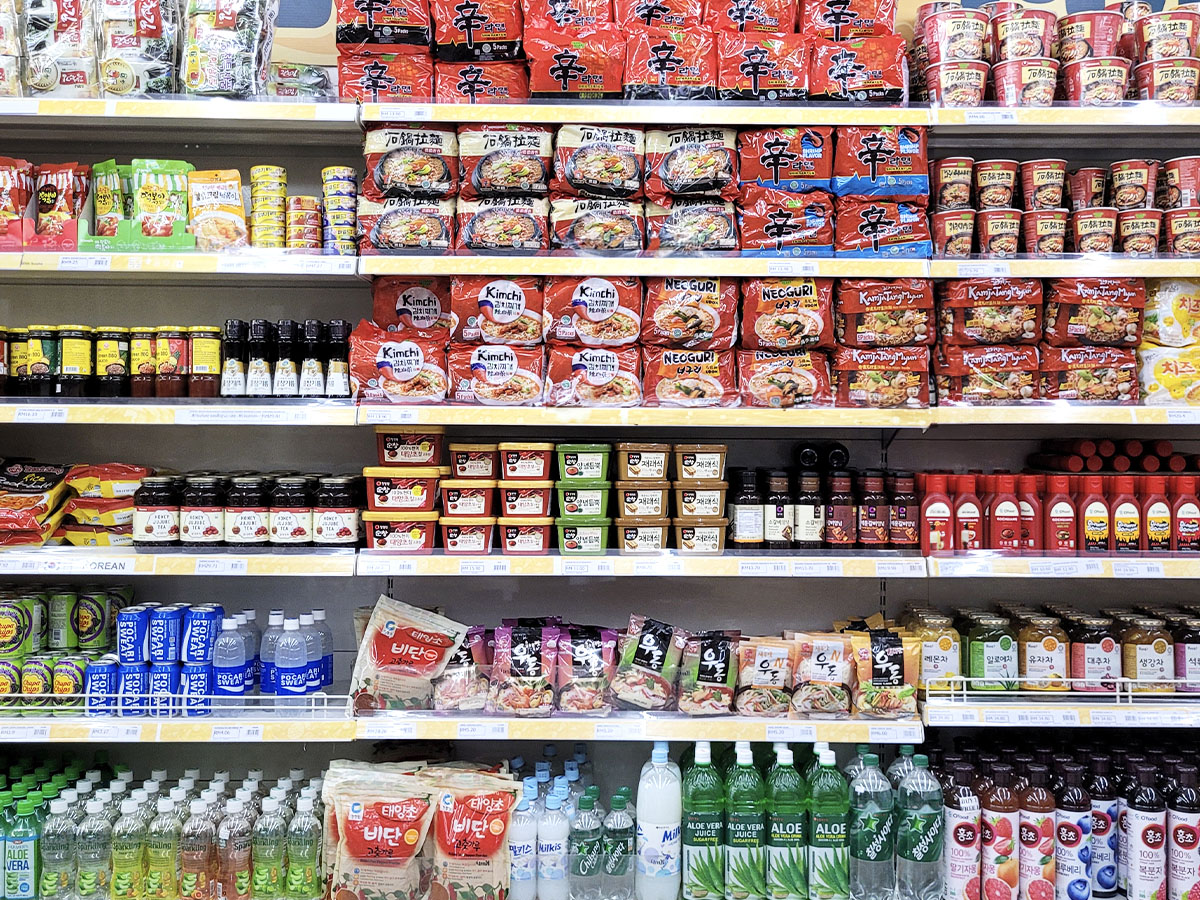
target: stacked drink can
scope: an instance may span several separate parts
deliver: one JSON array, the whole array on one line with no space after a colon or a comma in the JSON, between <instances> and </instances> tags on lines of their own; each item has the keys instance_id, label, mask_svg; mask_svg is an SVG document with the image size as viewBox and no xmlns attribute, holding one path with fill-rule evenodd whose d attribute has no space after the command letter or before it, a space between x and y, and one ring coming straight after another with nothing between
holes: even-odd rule
<instances>
[{"instance_id":1,"label":"stacked drink can","mask_svg":"<svg viewBox=\"0 0 1200 900\"><path fill-rule=\"evenodd\" d=\"M322 236L320 199L316 196L304 195L288 196L286 203L286 246L289 252L295 252L320 255L322 251Z\"/></svg>"},{"instance_id":2,"label":"stacked drink can","mask_svg":"<svg viewBox=\"0 0 1200 900\"><path fill-rule=\"evenodd\" d=\"M286 227L285 208L287 200L287 173L283 167L272 165L255 165L250 169L251 197L250 237L252 247L266 249L284 249L287 234Z\"/></svg>"},{"instance_id":3,"label":"stacked drink can","mask_svg":"<svg viewBox=\"0 0 1200 900\"><path fill-rule=\"evenodd\" d=\"M355 238L356 226L357 178L353 168L345 166L330 166L322 169L323 221L324 255L357 255L357 246Z\"/></svg>"}]
</instances>

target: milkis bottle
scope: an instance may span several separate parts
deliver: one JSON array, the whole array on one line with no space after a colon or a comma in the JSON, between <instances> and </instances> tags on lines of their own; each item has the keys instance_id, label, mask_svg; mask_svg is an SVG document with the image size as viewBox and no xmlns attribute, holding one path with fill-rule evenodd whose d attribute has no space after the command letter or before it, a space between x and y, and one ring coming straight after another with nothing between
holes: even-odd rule
<instances>
[{"instance_id":1,"label":"milkis bottle","mask_svg":"<svg viewBox=\"0 0 1200 900\"><path fill-rule=\"evenodd\" d=\"M1012 900L1019 882L1016 843L1020 819L1020 804L1017 796L1011 789L1013 771L1011 766L1000 763L993 766L990 786L981 797L981 895L993 900Z\"/></svg>"},{"instance_id":2,"label":"milkis bottle","mask_svg":"<svg viewBox=\"0 0 1200 900\"><path fill-rule=\"evenodd\" d=\"M1173 496L1171 500L1172 522L1171 551L1182 553L1193 553L1200 552L1200 502L1196 495L1196 476L1189 476L1172 477Z\"/></svg>"},{"instance_id":3,"label":"milkis bottle","mask_svg":"<svg viewBox=\"0 0 1200 900\"><path fill-rule=\"evenodd\" d=\"M1161 900L1165 883L1167 833L1165 803L1156 786L1156 771L1152 766L1142 765L1136 771L1136 786L1130 797L1126 813L1129 854L1126 900Z\"/></svg>"},{"instance_id":4,"label":"milkis bottle","mask_svg":"<svg viewBox=\"0 0 1200 900\"><path fill-rule=\"evenodd\" d=\"M1092 857L1091 799L1084 785L1084 767L1076 764L1067 764L1062 767L1063 785L1057 793L1055 820L1055 900L1091 900L1091 879L1089 867Z\"/></svg>"},{"instance_id":5,"label":"milkis bottle","mask_svg":"<svg viewBox=\"0 0 1200 900\"><path fill-rule=\"evenodd\" d=\"M1114 781L1110 774L1111 759L1103 755L1093 755L1090 762L1090 776L1087 786L1091 801L1091 824L1092 832L1091 855L1091 882L1092 896L1096 898L1110 898L1116 896L1117 880L1116 858L1117 842L1117 832L1116 821L1118 812Z\"/></svg>"},{"instance_id":6,"label":"milkis bottle","mask_svg":"<svg viewBox=\"0 0 1200 900\"><path fill-rule=\"evenodd\" d=\"M944 900L976 900L981 896L979 879L980 863L980 800L970 786L973 773L972 767L964 762L954 765L953 782L945 791L943 832L944 838L943 869Z\"/></svg>"},{"instance_id":7,"label":"milkis bottle","mask_svg":"<svg viewBox=\"0 0 1200 900\"><path fill-rule=\"evenodd\" d=\"M1179 787L1168 803L1167 820L1167 900L1186 900L1192 888L1200 879L1200 783L1197 778L1197 766L1184 764L1178 767Z\"/></svg>"},{"instance_id":8,"label":"milkis bottle","mask_svg":"<svg viewBox=\"0 0 1200 900\"><path fill-rule=\"evenodd\" d=\"M1019 900L1048 900L1053 891L1054 864L1055 799L1049 788L1050 776L1047 766L1034 764L1028 767L1029 785L1020 798L1018 842Z\"/></svg>"}]
</instances>

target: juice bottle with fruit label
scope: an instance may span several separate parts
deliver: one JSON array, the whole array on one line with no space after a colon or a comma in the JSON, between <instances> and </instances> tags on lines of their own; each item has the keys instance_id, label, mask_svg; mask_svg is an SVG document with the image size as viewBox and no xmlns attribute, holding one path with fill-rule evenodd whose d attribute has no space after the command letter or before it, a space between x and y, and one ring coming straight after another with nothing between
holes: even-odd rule
<instances>
[{"instance_id":1,"label":"juice bottle with fruit label","mask_svg":"<svg viewBox=\"0 0 1200 900\"><path fill-rule=\"evenodd\" d=\"M973 768L964 762L954 765L952 784L945 791L943 832L944 836L943 870L944 900L975 900L981 896L979 879L980 865L980 800L971 787Z\"/></svg>"},{"instance_id":2,"label":"juice bottle with fruit label","mask_svg":"<svg viewBox=\"0 0 1200 900\"><path fill-rule=\"evenodd\" d=\"M1110 758L1104 755L1092 755L1087 787L1091 800L1092 832L1091 855L1091 872L1092 892L1093 898L1110 898L1116 896L1117 880L1116 856L1117 848L1117 803L1114 779L1110 775L1111 763Z\"/></svg>"},{"instance_id":3,"label":"juice bottle with fruit label","mask_svg":"<svg viewBox=\"0 0 1200 900\"><path fill-rule=\"evenodd\" d=\"M1118 784L1118 817L1117 821L1118 831L1118 848L1117 852L1118 868L1118 887L1121 892L1126 892L1128 885L1128 879L1130 852L1129 847L1129 828L1128 811L1130 798L1137 788L1137 769L1146 759L1144 754L1126 754L1123 767L1123 773Z\"/></svg>"},{"instance_id":4,"label":"juice bottle with fruit label","mask_svg":"<svg viewBox=\"0 0 1200 900\"><path fill-rule=\"evenodd\" d=\"M1067 764L1062 767L1063 786L1057 793L1055 820L1055 900L1091 900L1091 883L1089 867L1092 863L1092 849L1091 799L1084 784L1084 767L1077 764Z\"/></svg>"},{"instance_id":5,"label":"juice bottle with fruit label","mask_svg":"<svg viewBox=\"0 0 1200 900\"><path fill-rule=\"evenodd\" d=\"M1167 820L1168 843L1167 864L1168 900L1184 900L1192 895L1193 890L1200 891L1196 884L1200 881L1200 783L1195 765L1183 764L1177 768L1178 788L1168 803Z\"/></svg>"},{"instance_id":6,"label":"juice bottle with fruit label","mask_svg":"<svg viewBox=\"0 0 1200 900\"><path fill-rule=\"evenodd\" d=\"M1050 774L1046 765L1033 764L1028 767L1029 785L1020 797L1019 830L1019 900L1053 900L1055 861L1054 842L1055 820L1055 799L1049 788Z\"/></svg>"},{"instance_id":7,"label":"juice bottle with fruit label","mask_svg":"<svg viewBox=\"0 0 1200 900\"><path fill-rule=\"evenodd\" d=\"M1068 691L1069 687L1066 681L1068 669L1068 638L1057 617L1047 616L1031 617L1018 634L1019 654L1019 667L1022 690L1051 691Z\"/></svg>"},{"instance_id":8,"label":"juice bottle with fruit label","mask_svg":"<svg viewBox=\"0 0 1200 900\"><path fill-rule=\"evenodd\" d=\"M1019 866L1016 840L1020 822L1020 804L1018 796L1012 791L1013 771L1011 766L998 762L992 767L991 784L986 793L981 795L981 896L991 900L1014 900L1019 883Z\"/></svg>"},{"instance_id":9,"label":"juice bottle with fruit label","mask_svg":"<svg viewBox=\"0 0 1200 900\"><path fill-rule=\"evenodd\" d=\"M1140 765L1136 771L1136 785L1129 798L1128 808L1125 813L1129 852L1126 896L1128 900L1159 900L1166 896L1166 808L1164 800L1156 785L1156 771L1151 765Z\"/></svg>"}]
</instances>

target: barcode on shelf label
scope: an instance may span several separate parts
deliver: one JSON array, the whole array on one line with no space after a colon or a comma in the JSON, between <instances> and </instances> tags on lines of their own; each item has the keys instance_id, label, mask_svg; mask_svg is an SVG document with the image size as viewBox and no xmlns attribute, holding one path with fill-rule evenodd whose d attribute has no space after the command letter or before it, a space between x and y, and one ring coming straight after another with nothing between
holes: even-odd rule
<instances>
[{"instance_id":1,"label":"barcode on shelf label","mask_svg":"<svg viewBox=\"0 0 1200 900\"><path fill-rule=\"evenodd\" d=\"M291 274L330 275L339 275L354 274L356 270L356 257L314 256L293 255L284 257L278 264L280 271Z\"/></svg>"},{"instance_id":2,"label":"barcode on shelf label","mask_svg":"<svg viewBox=\"0 0 1200 900\"><path fill-rule=\"evenodd\" d=\"M642 719L624 720L617 719L596 723L594 736L596 740L645 740L645 723Z\"/></svg>"},{"instance_id":3,"label":"barcode on shelf label","mask_svg":"<svg viewBox=\"0 0 1200 900\"><path fill-rule=\"evenodd\" d=\"M871 743L889 743L919 742L922 738L921 726L914 724L905 724L903 725L869 725L868 730L868 738Z\"/></svg>"},{"instance_id":4,"label":"barcode on shelf label","mask_svg":"<svg viewBox=\"0 0 1200 900\"><path fill-rule=\"evenodd\" d=\"M602 576L615 574L615 568L614 561L610 559L581 559L575 560L559 559L559 574L566 576Z\"/></svg>"},{"instance_id":5,"label":"barcode on shelf label","mask_svg":"<svg viewBox=\"0 0 1200 900\"><path fill-rule=\"evenodd\" d=\"M1090 711L1090 721L1093 726L1115 726L1123 723L1127 714L1123 712L1119 712L1115 709L1094 709Z\"/></svg>"},{"instance_id":6,"label":"barcode on shelf label","mask_svg":"<svg viewBox=\"0 0 1200 900\"><path fill-rule=\"evenodd\" d=\"M901 560L881 560L876 562L876 575L881 578L892 577L924 577L927 573L925 559L914 558Z\"/></svg>"},{"instance_id":7,"label":"barcode on shelf label","mask_svg":"<svg viewBox=\"0 0 1200 900\"><path fill-rule=\"evenodd\" d=\"M742 577L785 577L789 575L789 565L787 560L739 560L738 567L738 574Z\"/></svg>"},{"instance_id":8,"label":"barcode on shelf label","mask_svg":"<svg viewBox=\"0 0 1200 900\"><path fill-rule=\"evenodd\" d=\"M1113 577L1118 578L1164 578L1164 569L1161 561L1151 560L1112 560Z\"/></svg>"},{"instance_id":9,"label":"barcode on shelf label","mask_svg":"<svg viewBox=\"0 0 1200 900\"><path fill-rule=\"evenodd\" d=\"M141 733L141 724L94 724L89 727L89 738L94 741L135 741L140 739Z\"/></svg>"},{"instance_id":10,"label":"barcode on shelf label","mask_svg":"<svg viewBox=\"0 0 1200 900\"><path fill-rule=\"evenodd\" d=\"M634 574L638 576L664 576L683 575L684 569L682 561L675 559L665 559L652 561L638 561L634 563Z\"/></svg>"},{"instance_id":11,"label":"barcode on shelf label","mask_svg":"<svg viewBox=\"0 0 1200 900\"><path fill-rule=\"evenodd\" d=\"M1200 424L1200 409L1168 409L1166 412L1166 420L1168 424L1174 424L1189 425Z\"/></svg>"},{"instance_id":12,"label":"barcode on shelf label","mask_svg":"<svg viewBox=\"0 0 1200 900\"><path fill-rule=\"evenodd\" d=\"M938 575L944 577L959 577L976 575L991 574L993 570L992 561L980 560L938 560Z\"/></svg>"},{"instance_id":13,"label":"barcode on shelf label","mask_svg":"<svg viewBox=\"0 0 1200 900\"><path fill-rule=\"evenodd\" d=\"M1079 726L1079 715L1077 710L1051 707L1046 709L1037 709L1021 710L1017 712L1017 724L1028 726L1056 727L1058 726Z\"/></svg>"},{"instance_id":14,"label":"barcode on shelf label","mask_svg":"<svg viewBox=\"0 0 1200 900\"><path fill-rule=\"evenodd\" d=\"M246 575L248 570L248 560L243 557L203 557L196 559L194 571L195 575Z\"/></svg>"},{"instance_id":15,"label":"barcode on shelf label","mask_svg":"<svg viewBox=\"0 0 1200 900\"><path fill-rule=\"evenodd\" d=\"M431 120L433 115L433 107L429 104L380 104L379 109L379 119L385 121L396 121L400 120L423 121Z\"/></svg>"},{"instance_id":16,"label":"barcode on shelf label","mask_svg":"<svg viewBox=\"0 0 1200 900\"><path fill-rule=\"evenodd\" d=\"M1017 123L1017 118L1016 110L1011 109L991 108L963 109L963 121L967 124L986 124Z\"/></svg>"},{"instance_id":17,"label":"barcode on shelf label","mask_svg":"<svg viewBox=\"0 0 1200 900\"><path fill-rule=\"evenodd\" d=\"M419 417L419 411L414 408L396 408L384 406L364 406L362 410L366 424L383 424L416 423Z\"/></svg>"},{"instance_id":18,"label":"barcode on shelf label","mask_svg":"<svg viewBox=\"0 0 1200 900\"><path fill-rule=\"evenodd\" d=\"M780 724L767 724L765 730L766 741L773 742L779 741L786 742L812 742L817 740L817 726L813 724L787 723Z\"/></svg>"},{"instance_id":19,"label":"barcode on shelf label","mask_svg":"<svg viewBox=\"0 0 1200 900\"><path fill-rule=\"evenodd\" d=\"M508 722L460 722L457 726L457 738L463 740L508 740Z\"/></svg>"},{"instance_id":20,"label":"barcode on shelf label","mask_svg":"<svg viewBox=\"0 0 1200 900\"><path fill-rule=\"evenodd\" d=\"M18 423L62 423L68 421L68 409L64 406L18 406L14 411L13 422Z\"/></svg>"},{"instance_id":21,"label":"barcode on shelf label","mask_svg":"<svg viewBox=\"0 0 1200 900\"><path fill-rule=\"evenodd\" d=\"M1015 717L1014 711L1009 709L985 709L981 711L984 724L1005 725L1013 724Z\"/></svg>"},{"instance_id":22,"label":"barcode on shelf label","mask_svg":"<svg viewBox=\"0 0 1200 900\"><path fill-rule=\"evenodd\" d=\"M418 737L417 722L407 721L398 721L384 718L378 721L359 721L357 728L357 733L360 738L373 739L412 740Z\"/></svg>"},{"instance_id":23,"label":"barcode on shelf label","mask_svg":"<svg viewBox=\"0 0 1200 900\"><path fill-rule=\"evenodd\" d=\"M495 575L508 575L510 571L509 559L485 559L481 560L471 559L464 559L459 561L459 574L470 576Z\"/></svg>"},{"instance_id":24,"label":"barcode on shelf label","mask_svg":"<svg viewBox=\"0 0 1200 900\"><path fill-rule=\"evenodd\" d=\"M929 724L941 726L975 724L979 721L978 711L971 709L959 709L951 707L931 707L927 705L927 716Z\"/></svg>"},{"instance_id":25,"label":"barcode on shelf label","mask_svg":"<svg viewBox=\"0 0 1200 900\"><path fill-rule=\"evenodd\" d=\"M798 577L843 577L843 562L839 560L793 560L792 565L792 575Z\"/></svg>"},{"instance_id":26,"label":"barcode on shelf label","mask_svg":"<svg viewBox=\"0 0 1200 900\"><path fill-rule=\"evenodd\" d=\"M816 276L819 271L819 264L815 261L787 260L767 260L766 265L766 274L771 277L794 276Z\"/></svg>"},{"instance_id":27,"label":"barcode on shelf label","mask_svg":"<svg viewBox=\"0 0 1200 900\"><path fill-rule=\"evenodd\" d=\"M958 263L957 272L959 278L1002 277L1009 276L1010 272L1009 262L995 261Z\"/></svg>"},{"instance_id":28,"label":"barcode on shelf label","mask_svg":"<svg viewBox=\"0 0 1200 900\"><path fill-rule=\"evenodd\" d=\"M239 725L213 725L211 740L219 742L244 741L252 741L261 740L263 736L263 726L259 724L252 725L246 724Z\"/></svg>"},{"instance_id":29,"label":"barcode on shelf label","mask_svg":"<svg viewBox=\"0 0 1200 900\"><path fill-rule=\"evenodd\" d=\"M418 571L416 561L409 559L397 559L386 557L366 555L360 555L358 559L358 566L357 573L364 576L375 575L416 575Z\"/></svg>"},{"instance_id":30,"label":"barcode on shelf label","mask_svg":"<svg viewBox=\"0 0 1200 900\"><path fill-rule=\"evenodd\" d=\"M44 741L50 738L50 726L46 724L7 724L0 726L0 741Z\"/></svg>"},{"instance_id":31,"label":"barcode on shelf label","mask_svg":"<svg viewBox=\"0 0 1200 900\"><path fill-rule=\"evenodd\" d=\"M79 254L70 253L59 256L57 268L61 271L108 271L111 267L111 256L102 254Z\"/></svg>"}]
</instances>

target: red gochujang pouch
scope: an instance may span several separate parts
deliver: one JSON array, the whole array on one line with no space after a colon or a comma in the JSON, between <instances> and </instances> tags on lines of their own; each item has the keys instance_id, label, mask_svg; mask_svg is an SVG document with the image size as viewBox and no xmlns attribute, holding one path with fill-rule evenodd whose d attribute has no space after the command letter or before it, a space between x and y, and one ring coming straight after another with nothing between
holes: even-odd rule
<instances>
[{"instance_id":1,"label":"red gochujang pouch","mask_svg":"<svg viewBox=\"0 0 1200 900\"><path fill-rule=\"evenodd\" d=\"M624 34L615 26L600 24L583 27L553 27L548 23L530 24L525 30L524 45L529 67L530 91L533 98L619 99L623 91L625 43Z\"/></svg>"},{"instance_id":2,"label":"red gochujang pouch","mask_svg":"<svg viewBox=\"0 0 1200 900\"><path fill-rule=\"evenodd\" d=\"M758 185L744 185L738 207L742 250L746 255L777 255L819 257L833 256L834 230L834 202L830 195L822 191L796 194Z\"/></svg>"},{"instance_id":3,"label":"red gochujang pouch","mask_svg":"<svg viewBox=\"0 0 1200 900\"><path fill-rule=\"evenodd\" d=\"M494 60L506 60L519 59L522 55L522 34L524 23L520 0L430 0L434 24L434 51L439 61Z\"/></svg>"},{"instance_id":4,"label":"red gochujang pouch","mask_svg":"<svg viewBox=\"0 0 1200 900\"><path fill-rule=\"evenodd\" d=\"M457 103L478 104L529 98L529 83L524 64L499 62L485 63L477 62L455 63L438 61L434 66L436 91L435 100L439 103Z\"/></svg>"},{"instance_id":5,"label":"red gochujang pouch","mask_svg":"<svg viewBox=\"0 0 1200 900\"><path fill-rule=\"evenodd\" d=\"M808 71L807 44L803 36L784 33L718 31L718 95L720 99L770 101L805 100L808 90Z\"/></svg>"},{"instance_id":6,"label":"red gochujang pouch","mask_svg":"<svg viewBox=\"0 0 1200 900\"><path fill-rule=\"evenodd\" d=\"M765 128L739 132L738 147L740 178L742 184L753 183L793 192L830 189L833 165L834 143L832 126L811 126L794 128Z\"/></svg>"},{"instance_id":7,"label":"red gochujang pouch","mask_svg":"<svg viewBox=\"0 0 1200 900\"><path fill-rule=\"evenodd\" d=\"M700 27L663 28L625 25L629 32L626 46L624 92L626 99L689 100L711 100L716 98L717 71L715 38L711 29Z\"/></svg>"},{"instance_id":8,"label":"red gochujang pouch","mask_svg":"<svg viewBox=\"0 0 1200 900\"><path fill-rule=\"evenodd\" d=\"M810 46L809 99L815 101L903 103L907 95L907 62L904 38L896 35L872 36L838 42L814 39Z\"/></svg>"}]
</instances>

